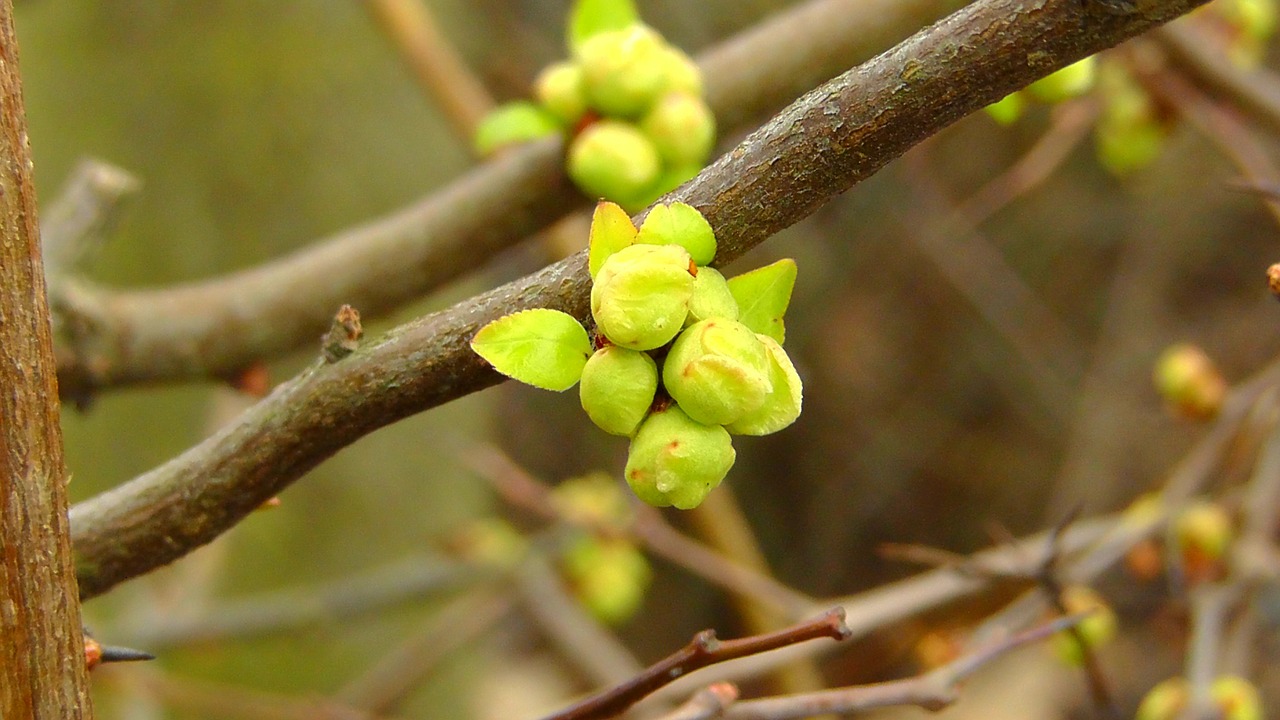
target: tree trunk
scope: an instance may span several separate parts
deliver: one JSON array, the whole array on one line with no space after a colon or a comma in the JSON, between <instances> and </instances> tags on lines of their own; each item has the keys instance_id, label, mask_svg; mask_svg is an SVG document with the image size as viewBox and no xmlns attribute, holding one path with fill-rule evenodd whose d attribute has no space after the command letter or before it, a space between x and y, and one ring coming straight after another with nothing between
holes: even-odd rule
<instances>
[{"instance_id":1,"label":"tree trunk","mask_svg":"<svg viewBox=\"0 0 1280 720\"><path fill-rule=\"evenodd\" d=\"M0 718L91 718L78 599L71 558L64 465L50 321L41 262L35 198L20 81L11 0L0 0Z\"/></svg>"}]
</instances>

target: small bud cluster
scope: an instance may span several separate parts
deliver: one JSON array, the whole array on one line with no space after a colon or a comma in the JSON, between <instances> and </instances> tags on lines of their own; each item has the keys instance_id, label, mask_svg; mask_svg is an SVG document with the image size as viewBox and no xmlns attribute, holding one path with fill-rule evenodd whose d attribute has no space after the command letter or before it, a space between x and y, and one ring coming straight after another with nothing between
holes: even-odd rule
<instances>
[{"instance_id":1,"label":"small bud cluster","mask_svg":"<svg viewBox=\"0 0 1280 720\"><path fill-rule=\"evenodd\" d=\"M1126 567L1132 576L1144 581L1156 580L1169 564L1175 567L1181 583L1188 586L1220 581L1228 574L1236 535L1235 520L1229 510L1221 504L1205 499L1196 499L1170 513L1168 534L1164 541L1153 538L1134 546L1126 557ZM1124 513L1125 523L1139 529L1159 518L1165 511L1158 496L1148 494L1136 499Z\"/></svg>"},{"instance_id":2,"label":"small bud cluster","mask_svg":"<svg viewBox=\"0 0 1280 720\"><path fill-rule=\"evenodd\" d=\"M1065 663L1075 666L1084 665L1087 652L1091 652L1112 640L1116 635L1118 622L1116 614L1103 597L1091 588L1081 585L1073 585L1064 589L1060 601L1068 614L1086 614L1075 627L1074 631L1061 631L1054 636L1052 644L1056 654Z\"/></svg>"},{"instance_id":3,"label":"small bud cluster","mask_svg":"<svg viewBox=\"0 0 1280 720\"><path fill-rule=\"evenodd\" d=\"M1212 682L1209 688L1209 695L1215 711L1214 716L1227 720L1260 720L1264 717L1259 692L1249 681L1241 677L1228 675L1219 677ZM1174 720L1185 716L1191 697L1191 688L1185 678L1175 677L1161 682L1151 689L1142 700L1135 715L1135 720Z\"/></svg>"},{"instance_id":4,"label":"small bud cluster","mask_svg":"<svg viewBox=\"0 0 1280 720\"><path fill-rule=\"evenodd\" d=\"M558 132L570 137L567 155L568 175L590 197L610 199L633 211L644 207L698 173L710 155L715 139L715 119L702 97L702 79L697 65L683 52L665 42L657 32L639 22L630 0L577 0L571 16L568 42L572 58L545 68L536 78L534 87L537 103L519 102L503 106L482 122L476 136L477 150L485 155L503 146Z\"/></svg>"},{"instance_id":5,"label":"small bud cluster","mask_svg":"<svg viewBox=\"0 0 1280 720\"><path fill-rule=\"evenodd\" d=\"M716 240L710 225L694 207L679 203L655 206L638 230L620 205L601 201L592 220L588 266L593 279L590 307L595 326L592 341L572 317L552 310L532 310L501 318L481 329L471 343L474 350L506 375L539 387L562 390L580 381L580 402L591 420L604 431L632 439L624 475L635 494L650 505L696 508L727 474L736 457L730 435L767 435L791 425L801 413L802 382L784 348L783 318L795 280L795 262L786 259L727 280L707 264L715 258Z\"/></svg>"},{"instance_id":6,"label":"small bud cluster","mask_svg":"<svg viewBox=\"0 0 1280 720\"><path fill-rule=\"evenodd\" d=\"M1228 387L1226 381L1211 358L1200 348L1194 345L1184 343L1174 345L1165 350L1157 361L1153 371L1153 380L1157 390L1173 413L1190 419L1207 420L1216 416L1224 401Z\"/></svg>"}]
</instances>

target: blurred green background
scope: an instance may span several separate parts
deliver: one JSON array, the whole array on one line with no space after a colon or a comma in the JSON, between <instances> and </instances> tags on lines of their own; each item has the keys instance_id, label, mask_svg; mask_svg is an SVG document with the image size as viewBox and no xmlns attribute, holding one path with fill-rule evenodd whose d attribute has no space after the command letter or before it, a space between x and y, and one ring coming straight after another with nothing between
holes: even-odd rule
<instances>
[{"instance_id":1,"label":"blurred green background","mask_svg":"<svg viewBox=\"0 0 1280 720\"><path fill-rule=\"evenodd\" d=\"M806 413L785 433L739 443L739 461L730 478L779 578L816 597L854 592L911 571L874 554L882 541L917 542L964 552L984 546L991 522L1021 534L1042 527L1082 501L1086 513L1114 510L1157 483L1202 429L1166 414L1148 381L1154 358L1173 341L1204 346L1233 382L1260 368L1280 347L1261 271L1277 259L1274 227L1256 199L1225 189L1236 173L1198 134L1178 126L1155 165L1120 180L1100 169L1086 139L1043 186L996 213L975 238L942 231L954 206L1019 159L1046 131L1050 111L1038 107L1026 121L1004 130L981 115L966 120L729 268L731 274L782 256L796 257L802 271L788 323L788 347L806 381ZM144 181L118 232L91 267L94 279L123 286L165 285L250 266L404 205L446 184L475 163L359 2L21 0L15 10L39 194L53 198L78 160L89 155L122 166ZM86 605L87 621L108 642L130 643L133 631L234 599L336 579L433 551L466 521L498 506L458 455L474 441L492 440L548 481L623 464L625 442L590 429L573 398L504 385L382 430L328 461L283 495L280 508L255 515L206 550ZM271 693L321 697L350 680L430 617L439 602L426 600L358 620L317 624L285 636L166 649L157 664L165 674ZM158 465L206 436L250 402L225 386L207 383L105 392L86 413L67 408L63 420L74 499L82 499ZM453 42L499 100L519 97L538 68L558 57L567 2L442 0L430 4ZM525 627L453 655L400 710L403 717L476 717L495 676L514 678L513 659L547 654ZM657 658L708 625L731 637L741 626L723 596L662 563L643 612L622 631L643 659ZM645 19L692 53L790 3L731 0L699 3L640 1ZM175 701L166 705L131 678L151 671L126 667L99 672L97 711L102 718L205 717ZM539 246L499 257L487 271L366 326L368 335L538 267L547 259ZM272 380L285 379L314 354L310 349L271 365ZM1008 288L1011 277L1026 288L1035 308L981 288ZM560 676L545 689L582 687Z\"/></svg>"}]
</instances>

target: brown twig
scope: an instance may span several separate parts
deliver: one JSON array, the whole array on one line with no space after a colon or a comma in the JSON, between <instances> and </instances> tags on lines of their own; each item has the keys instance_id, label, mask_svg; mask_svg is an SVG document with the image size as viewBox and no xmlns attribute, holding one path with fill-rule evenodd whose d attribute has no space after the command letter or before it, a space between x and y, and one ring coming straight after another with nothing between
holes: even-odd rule
<instances>
[{"instance_id":1,"label":"brown twig","mask_svg":"<svg viewBox=\"0 0 1280 720\"><path fill-rule=\"evenodd\" d=\"M712 720L723 716L724 711L738 698L739 692L736 686L730 683L715 683L697 692L688 701L669 713L662 716L657 720Z\"/></svg>"},{"instance_id":2,"label":"brown twig","mask_svg":"<svg viewBox=\"0 0 1280 720\"><path fill-rule=\"evenodd\" d=\"M587 203L564 175L562 144L554 140L522 146L484 163L443 188L393 213L310 243L306 248L254 268L196 282L158 289L112 289L80 280L64 284L55 303L64 320L84 328L78 344L59 353L59 390L73 397L89 397L97 388L230 375L259 360L273 358L310 343L328 327L333 308L345 302L361 308L368 319L380 316L475 269L491 257ZM962 0L811 0L699 55L709 100L721 127L730 132L763 110L771 111L814 85L871 56L960 5ZM1198 0L1176 0L1187 8Z\"/></svg>"},{"instance_id":3,"label":"brown twig","mask_svg":"<svg viewBox=\"0 0 1280 720\"><path fill-rule=\"evenodd\" d=\"M1194 26L1181 23L1159 29L1151 36L1166 52L1177 68L1205 89L1228 100L1274 132L1280 132L1280 77L1266 69L1244 70L1232 64L1225 53L1206 44Z\"/></svg>"},{"instance_id":4,"label":"brown twig","mask_svg":"<svg viewBox=\"0 0 1280 720\"><path fill-rule=\"evenodd\" d=\"M836 608L815 619L776 632L733 640L722 641L717 639L713 630L705 630L697 634L686 647L651 666L633 678L554 714L547 716L542 720L590 720L613 717L670 682L707 666L820 638L847 639L848 631L843 622L844 614L842 609Z\"/></svg>"},{"instance_id":5,"label":"brown twig","mask_svg":"<svg viewBox=\"0 0 1280 720\"><path fill-rule=\"evenodd\" d=\"M496 105L487 90L458 54L439 27L427 4L420 0L364 0L364 4L379 26L398 50L428 97L437 101L446 120L451 124L456 135L469 145L476 126Z\"/></svg>"},{"instance_id":6,"label":"brown twig","mask_svg":"<svg viewBox=\"0 0 1280 720\"><path fill-rule=\"evenodd\" d=\"M930 711L938 711L954 703L959 697L959 688L963 681L994 660L1018 648L1042 640L1079 622L1083 616L1072 616L1062 618L993 642L984 647L923 675L907 679L875 684L834 689L807 694L741 701L727 708L721 716L726 720L791 720L826 713L849 714L890 706L917 706Z\"/></svg>"},{"instance_id":7,"label":"brown twig","mask_svg":"<svg viewBox=\"0 0 1280 720\"><path fill-rule=\"evenodd\" d=\"M88 597L171 561L214 538L326 458L376 428L500 382L501 377L469 349L469 340L482 325L500 316L531 307L559 309L584 320L589 314L589 285L584 252L529 276L395 329L381 342L365 346L340 363L312 367L285 383L229 427L161 467L74 507L72 515L81 591ZM875 172L891 160L959 118L1060 67L1189 11L1205 0L1167 0L1131 17L1092 13L1083 18L1078 0L1055 0L1030 6L1020 0L981 0L803 97L667 198L697 206L718 234L718 259L727 263ZM495 197L504 224L524 212ZM386 262L403 262L394 254Z\"/></svg>"}]
</instances>

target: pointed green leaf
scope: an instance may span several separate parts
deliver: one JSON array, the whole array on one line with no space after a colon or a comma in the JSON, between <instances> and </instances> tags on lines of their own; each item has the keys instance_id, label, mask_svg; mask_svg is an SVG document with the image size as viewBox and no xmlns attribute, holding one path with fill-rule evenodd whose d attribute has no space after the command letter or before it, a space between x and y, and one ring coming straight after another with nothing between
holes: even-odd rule
<instances>
[{"instance_id":1,"label":"pointed green leaf","mask_svg":"<svg viewBox=\"0 0 1280 720\"><path fill-rule=\"evenodd\" d=\"M710 225L697 209L684 203L677 202L670 205L657 205L651 210L640 228L636 239L636 243L661 245L666 244L675 244L684 247L698 266L708 265L713 260L716 250L716 240Z\"/></svg>"},{"instance_id":2,"label":"pointed green leaf","mask_svg":"<svg viewBox=\"0 0 1280 720\"><path fill-rule=\"evenodd\" d=\"M607 201L599 201L593 215L589 236L589 275L594 279L607 258L618 251L633 244L637 235L637 231L627 213L618 204Z\"/></svg>"},{"instance_id":3,"label":"pointed green leaf","mask_svg":"<svg viewBox=\"0 0 1280 720\"><path fill-rule=\"evenodd\" d=\"M559 392L571 388L581 377L586 360L593 353L593 347L585 329L576 319L566 313L549 309L531 309L502 317L481 328L471 342L472 349L501 373L530 385Z\"/></svg>"},{"instance_id":4,"label":"pointed green leaf","mask_svg":"<svg viewBox=\"0 0 1280 720\"><path fill-rule=\"evenodd\" d=\"M785 333L783 317L788 306L797 275L797 268L794 260L787 258L729 279L727 285L738 304L740 311L739 321L746 325L755 332L769 336L780 344L784 343Z\"/></svg>"},{"instance_id":5,"label":"pointed green leaf","mask_svg":"<svg viewBox=\"0 0 1280 720\"><path fill-rule=\"evenodd\" d=\"M476 152L482 156L488 156L497 150L509 145L526 142L562 132L563 129L556 118L538 105L525 101L517 101L500 106L481 120L474 135L474 145Z\"/></svg>"},{"instance_id":6,"label":"pointed green leaf","mask_svg":"<svg viewBox=\"0 0 1280 720\"><path fill-rule=\"evenodd\" d=\"M641 21L632 0L576 0L570 15L566 40L570 51L574 52L591 37L602 32L624 29Z\"/></svg>"}]
</instances>

